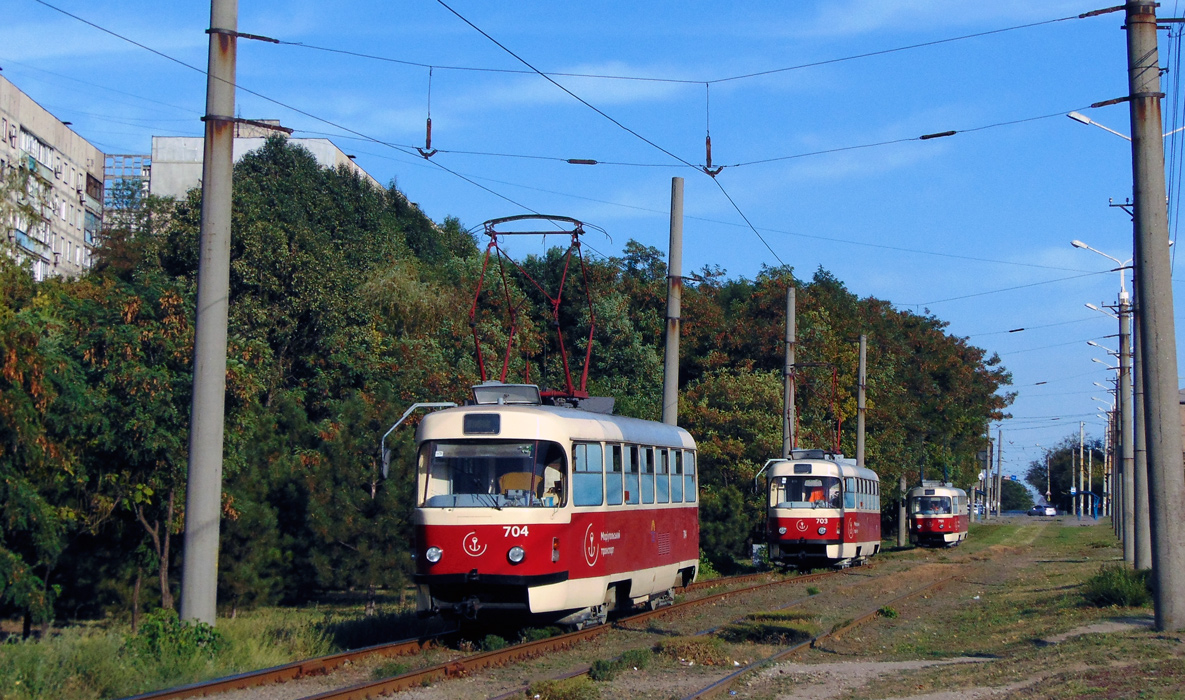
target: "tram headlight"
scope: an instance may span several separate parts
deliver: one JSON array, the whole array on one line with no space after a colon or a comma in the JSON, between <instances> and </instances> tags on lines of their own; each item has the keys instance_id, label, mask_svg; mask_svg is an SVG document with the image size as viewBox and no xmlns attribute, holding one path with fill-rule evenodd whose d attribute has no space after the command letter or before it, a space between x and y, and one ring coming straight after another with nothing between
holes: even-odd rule
<instances>
[{"instance_id":1,"label":"tram headlight","mask_svg":"<svg viewBox=\"0 0 1185 700\"><path fill-rule=\"evenodd\" d=\"M425 557L429 562L434 564L440 561L443 553L441 549L437 547L429 547L425 553Z\"/></svg>"},{"instance_id":2,"label":"tram headlight","mask_svg":"<svg viewBox=\"0 0 1185 700\"><path fill-rule=\"evenodd\" d=\"M818 534L821 535L825 535L826 533L826 527L824 526L820 526L817 530Z\"/></svg>"},{"instance_id":3,"label":"tram headlight","mask_svg":"<svg viewBox=\"0 0 1185 700\"><path fill-rule=\"evenodd\" d=\"M785 535L787 531L787 527L780 527L778 531L780 535Z\"/></svg>"},{"instance_id":4,"label":"tram headlight","mask_svg":"<svg viewBox=\"0 0 1185 700\"><path fill-rule=\"evenodd\" d=\"M519 546L513 546L508 552L508 557L509 561L515 564L522 562L525 556L525 552L523 548Z\"/></svg>"}]
</instances>

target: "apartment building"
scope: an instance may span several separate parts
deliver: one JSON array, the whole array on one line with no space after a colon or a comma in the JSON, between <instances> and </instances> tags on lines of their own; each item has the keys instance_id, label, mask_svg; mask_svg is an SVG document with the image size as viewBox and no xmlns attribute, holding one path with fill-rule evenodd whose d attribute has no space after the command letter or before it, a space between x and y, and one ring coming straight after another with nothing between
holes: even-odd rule
<instances>
[{"instance_id":1,"label":"apartment building","mask_svg":"<svg viewBox=\"0 0 1185 700\"><path fill-rule=\"evenodd\" d=\"M30 204L41 214L37 216L15 215L0 223L0 232L16 245L16 255L30 261L34 278L40 281L50 276L75 276L91 266L93 249L97 245L103 217L103 184L105 156L100 150L69 128L71 124L59 120L4 77L0 75L0 178L28 175L23 192L14 192L9 195Z\"/></svg>"}]
</instances>

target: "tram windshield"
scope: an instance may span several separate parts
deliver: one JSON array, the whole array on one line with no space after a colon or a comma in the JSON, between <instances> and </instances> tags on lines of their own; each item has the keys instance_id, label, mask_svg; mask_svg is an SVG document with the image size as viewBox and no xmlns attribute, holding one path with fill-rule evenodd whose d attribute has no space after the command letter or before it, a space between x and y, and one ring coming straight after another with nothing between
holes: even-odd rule
<instances>
[{"instance_id":1,"label":"tram windshield","mask_svg":"<svg viewBox=\"0 0 1185 700\"><path fill-rule=\"evenodd\" d=\"M458 440L454 441L428 441L421 446L418 465L419 501L421 507L443 508L559 507L565 503L567 488L567 468L564 450L557 442L539 441Z\"/></svg>"},{"instance_id":2,"label":"tram windshield","mask_svg":"<svg viewBox=\"0 0 1185 700\"><path fill-rule=\"evenodd\" d=\"M911 499L911 513L917 515L947 515L952 514L951 498L944 496L927 496Z\"/></svg>"},{"instance_id":3,"label":"tram windshield","mask_svg":"<svg viewBox=\"0 0 1185 700\"><path fill-rule=\"evenodd\" d=\"M839 508L841 504L841 487L839 478L826 476L781 476L770 478L769 504L773 507L784 508Z\"/></svg>"}]
</instances>

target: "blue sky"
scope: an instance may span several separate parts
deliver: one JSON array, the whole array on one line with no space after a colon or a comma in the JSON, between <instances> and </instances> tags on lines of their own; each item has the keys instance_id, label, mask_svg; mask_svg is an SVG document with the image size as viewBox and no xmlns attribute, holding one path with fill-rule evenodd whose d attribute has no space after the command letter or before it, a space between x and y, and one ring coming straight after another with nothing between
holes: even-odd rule
<instances>
[{"instance_id":1,"label":"blue sky","mask_svg":"<svg viewBox=\"0 0 1185 700\"><path fill-rule=\"evenodd\" d=\"M505 200L405 151L364 139L240 90L237 111L246 118L277 118L303 136L328 135L382 183L392 181L436 220L455 215L467 226L525 210L572 216L606 229L586 242L604 255L618 254L629 238L666 250L671 176L686 178L685 271L718 264L732 276L754 277L764 264L787 263L807 279L822 265L858 295L885 298L904 308L931 311L975 344L1000 354L1020 393L1004 427L1005 473L1022 473L1030 460L1086 422L1088 435L1102 435L1096 407L1109 374L1086 339L1117 347L1115 321L1083 306L1115 301L1118 280L1108 259L1069 245L1076 238L1123 260L1132 256L1128 215L1107 205L1132 193L1128 142L1063 116L1075 109L1122 133L1131 132L1126 105L1087 110L1089 104L1127 94L1122 13L1056 22L908 50L711 84L703 82L1070 17L1108 5L1091 1L838 0L829 2L485 3L457 0L449 5L518 55L543 71L679 79L689 83L556 77L556 81L651 142L693 164L704 163L704 137L710 123L714 163L728 166L784 156L800 157L723 169L716 179L767 241L767 249L710 178L624 130L537 75L453 70L447 66L524 70L525 66L433 0L403 2L242 2L239 31L432 66L433 146L444 151L471 151L548 159L439 152L432 160L503 196ZM30 0L10 0L0 30L0 65L5 76L107 153L149 153L151 135L201 135L205 77ZM428 104L429 69L294 46L239 41L238 85L381 142L422 147ZM52 0L51 4L191 65L206 65L209 4ZM553 159L586 158L634 165L575 166ZM1161 32L1161 64L1169 66L1176 40ZM918 141L918 135L958 129L954 137ZM1166 131L1182 122L1166 101ZM1162 3L1161 16L1180 16L1173 1ZM1176 97L1174 69L1165 78L1170 99ZM901 140L893 144L848 150L835 149Z\"/></svg>"}]
</instances>

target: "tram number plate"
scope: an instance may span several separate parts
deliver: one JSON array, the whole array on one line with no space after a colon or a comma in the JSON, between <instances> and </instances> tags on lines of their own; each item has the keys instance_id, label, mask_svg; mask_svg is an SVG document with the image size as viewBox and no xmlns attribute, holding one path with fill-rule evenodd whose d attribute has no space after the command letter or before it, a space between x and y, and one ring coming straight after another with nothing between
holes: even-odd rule
<instances>
[{"instance_id":1,"label":"tram number plate","mask_svg":"<svg viewBox=\"0 0 1185 700\"><path fill-rule=\"evenodd\" d=\"M503 526L505 535L505 537L522 537L529 536L529 526L523 525L525 526Z\"/></svg>"}]
</instances>

